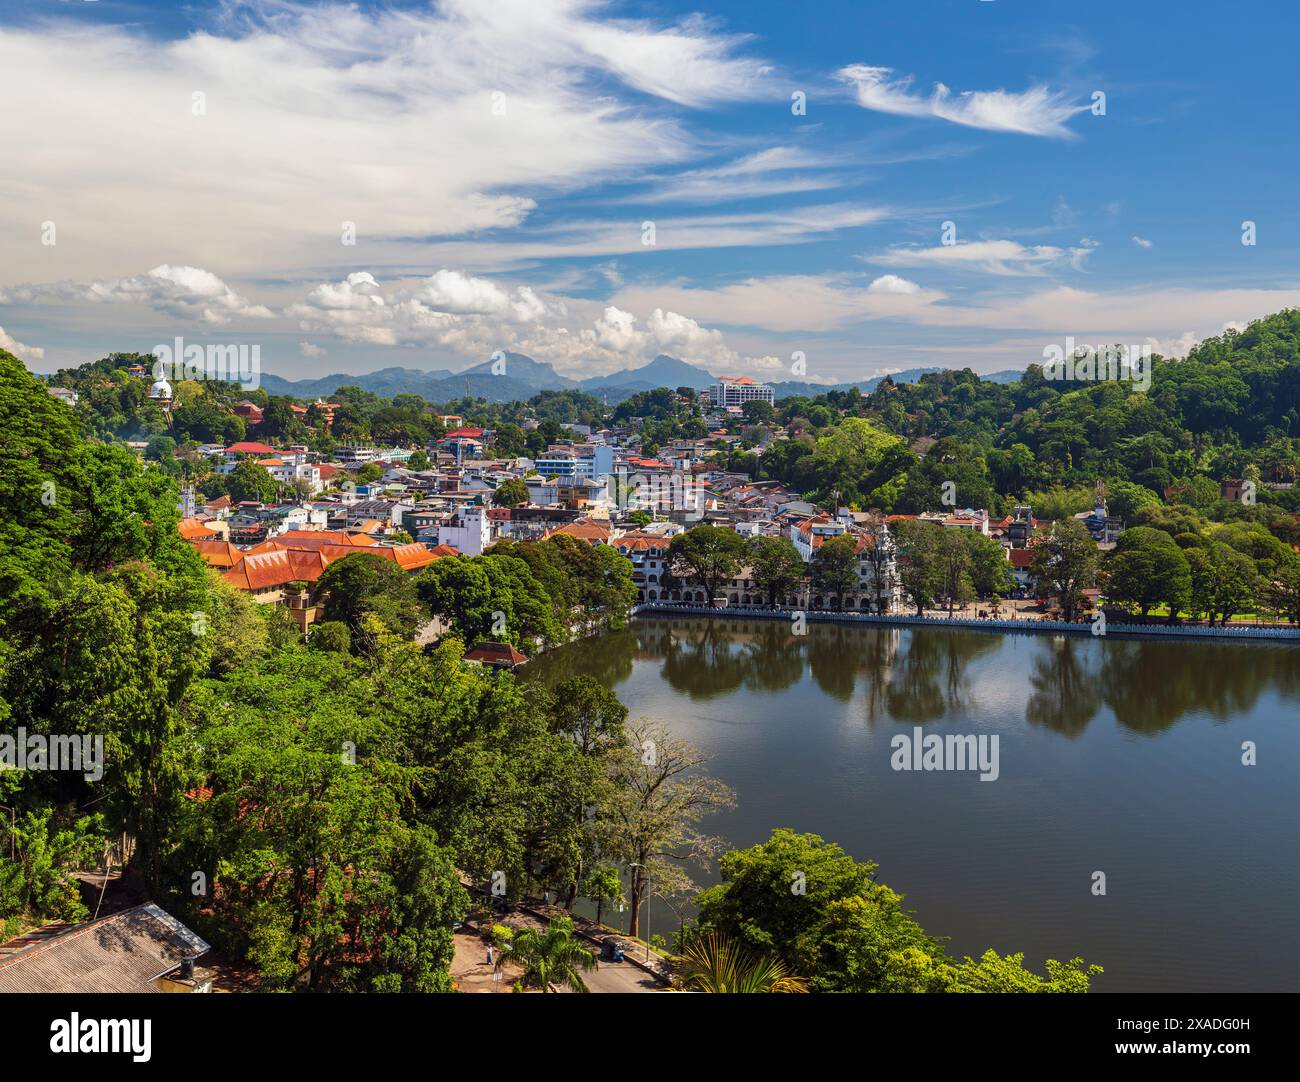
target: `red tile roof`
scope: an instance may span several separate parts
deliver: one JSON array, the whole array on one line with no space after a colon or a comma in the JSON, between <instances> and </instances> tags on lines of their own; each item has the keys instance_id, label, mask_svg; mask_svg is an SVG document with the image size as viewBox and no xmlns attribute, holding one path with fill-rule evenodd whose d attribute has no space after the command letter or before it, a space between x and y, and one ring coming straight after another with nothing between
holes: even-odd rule
<instances>
[{"instance_id":1,"label":"red tile roof","mask_svg":"<svg viewBox=\"0 0 1300 1082\"><path fill-rule=\"evenodd\" d=\"M238 442L225 449L225 454L243 454L274 455L276 452L274 448L264 443L256 442Z\"/></svg>"},{"instance_id":2,"label":"red tile roof","mask_svg":"<svg viewBox=\"0 0 1300 1082\"><path fill-rule=\"evenodd\" d=\"M242 560L246 554L234 545L227 541L219 539L191 539L189 543L198 551L200 556L208 566L216 568L229 568L234 566Z\"/></svg>"},{"instance_id":3,"label":"red tile roof","mask_svg":"<svg viewBox=\"0 0 1300 1082\"><path fill-rule=\"evenodd\" d=\"M317 548L323 545L346 545L354 547L369 547L377 543L373 537L363 533L351 533L344 531L323 531L289 530L275 536L274 540L290 548Z\"/></svg>"},{"instance_id":4,"label":"red tile roof","mask_svg":"<svg viewBox=\"0 0 1300 1082\"><path fill-rule=\"evenodd\" d=\"M493 663L509 662L512 666L524 663L529 659L508 643L485 641L477 643L463 655L465 660Z\"/></svg>"}]
</instances>

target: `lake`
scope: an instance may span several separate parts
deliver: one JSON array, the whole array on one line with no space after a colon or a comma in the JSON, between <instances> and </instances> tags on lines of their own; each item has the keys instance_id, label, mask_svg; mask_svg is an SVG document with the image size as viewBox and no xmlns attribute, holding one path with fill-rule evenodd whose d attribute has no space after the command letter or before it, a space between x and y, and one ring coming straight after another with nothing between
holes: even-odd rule
<instances>
[{"instance_id":1,"label":"lake","mask_svg":"<svg viewBox=\"0 0 1300 1082\"><path fill-rule=\"evenodd\" d=\"M733 847L749 847L782 826L834 840L856 858L879 862L878 878L899 892L927 932L948 938L952 954L1024 951L1028 965L1079 955L1106 968L1095 991L1300 991L1300 649L1293 644L1126 640L944 629L811 624L798 636L785 621L638 616L627 630L563 647L529 662L525 678L552 682L585 672L615 690L633 717L659 720L710 755L709 772L734 788L738 804L705 824ZM918 725L924 734L998 737L998 777L984 782L971 770L894 770L891 737L912 735ZM679 924L665 901L650 900L650 929L668 934ZM1245 741L1255 744L1256 765L1242 765ZM1106 895L1092 893L1096 871L1106 874ZM702 886L717 881L713 870L694 876Z\"/></svg>"}]
</instances>

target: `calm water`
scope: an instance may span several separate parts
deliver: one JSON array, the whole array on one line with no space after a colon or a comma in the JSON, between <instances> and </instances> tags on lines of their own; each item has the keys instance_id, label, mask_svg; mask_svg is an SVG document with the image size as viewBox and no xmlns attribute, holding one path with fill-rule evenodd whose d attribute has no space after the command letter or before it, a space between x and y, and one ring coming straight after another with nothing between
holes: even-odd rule
<instances>
[{"instance_id":1,"label":"calm water","mask_svg":"<svg viewBox=\"0 0 1300 1082\"><path fill-rule=\"evenodd\" d=\"M553 681L586 672L616 690L633 716L660 720L711 755L709 770L736 790L737 806L706 824L735 848L755 844L780 825L832 839L856 857L879 862L879 878L903 894L926 931L947 937L955 954L1025 951L1027 964L1079 955L1106 967L1096 991L1295 991L1300 989L1300 649L1294 645L1105 640L934 629L881 629L814 624L799 638L782 622L682 617L638 619L629 630L567 647L531 662L529 678ZM936 733L999 734L1001 777L984 783L974 773L893 771L890 738L917 725ZM655 898L650 913L653 930L670 933L678 923ZM1242 766L1241 743L1257 744L1258 766ZM1091 895L1093 871L1106 872L1107 896ZM711 872L695 876L702 886L717 881Z\"/></svg>"}]
</instances>

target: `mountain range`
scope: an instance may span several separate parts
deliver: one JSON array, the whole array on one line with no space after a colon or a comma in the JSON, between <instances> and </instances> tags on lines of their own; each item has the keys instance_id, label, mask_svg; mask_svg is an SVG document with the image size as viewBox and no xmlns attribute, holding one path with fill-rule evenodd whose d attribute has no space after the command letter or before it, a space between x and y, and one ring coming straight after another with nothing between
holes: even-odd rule
<instances>
[{"instance_id":1,"label":"mountain range","mask_svg":"<svg viewBox=\"0 0 1300 1082\"><path fill-rule=\"evenodd\" d=\"M262 373L261 384L268 393L306 399L327 398L343 385L358 386L387 399L402 393L417 393L430 402L450 402L466 395L494 402L525 400L545 390L581 390L614 404L634 394L659 387L703 389L716 381L715 375L703 368L661 353L644 366L577 381L558 374L551 364L520 354L506 352L495 361L489 360L459 372L391 367L360 375L335 374L314 379L291 381L270 373ZM829 385L795 381L773 381L777 399L823 394L833 390L845 391L856 385L863 393L871 393L885 377L879 376L870 379ZM891 374L895 383L911 383L942 368L915 368ZM1006 383L1019 379L1022 372L1008 370L981 377L988 381Z\"/></svg>"}]
</instances>

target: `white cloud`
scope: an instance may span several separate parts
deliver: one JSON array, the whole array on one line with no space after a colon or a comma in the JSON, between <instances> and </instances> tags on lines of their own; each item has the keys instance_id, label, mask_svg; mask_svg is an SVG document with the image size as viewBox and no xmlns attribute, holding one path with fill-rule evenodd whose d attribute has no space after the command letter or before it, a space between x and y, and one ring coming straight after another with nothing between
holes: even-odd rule
<instances>
[{"instance_id":1,"label":"white cloud","mask_svg":"<svg viewBox=\"0 0 1300 1082\"><path fill-rule=\"evenodd\" d=\"M447 349L467 359L480 359L499 349L522 353L554 364L559 371L584 376L646 361L663 352L709 367L757 369L779 363L772 357L743 355L728 345L722 332L664 306L651 306L644 321L624 306L548 296L525 286L510 287L448 271L415 283L379 283L370 272L354 272L342 281L317 285L302 300L284 310L305 333L330 335L357 344Z\"/></svg>"},{"instance_id":2,"label":"white cloud","mask_svg":"<svg viewBox=\"0 0 1300 1082\"><path fill-rule=\"evenodd\" d=\"M35 362L44 359L45 349L38 347L30 346L18 341L8 334L2 326L0 326L0 348L9 352L23 360Z\"/></svg>"},{"instance_id":3,"label":"white cloud","mask_svg":"<svg viewBox=\"0 0 1300 1082\"><path fill-rule=\"evenodd\" d=\"M923 266L972 271L1002 276L1023 276L1039 274L1055 266L1069 265L1077 269L1095 245L1084 242L1079 247L1066 249L1052 246L1026 246L1012 240L986 240L925 248L895 247L881 253L865 256L868 262L888 266Z\"/></svg>"},{"instance_id":4,"label":"white cloud","mask_svg":"<svg viewBox=\"0 0 1300 1082\"><path fill-rule=\"evenodd\" d=\"M911 91L912 77L892 78L892 68L857 64L842 68L837 74L840 79L854 87L858 103L865 108L894 115L940 118L957 124L987 130L1064 138L1076 137L1064 124L1075 114L1089 107L1073 103L1066 94L1039 85L1020 93L1001 90L964 92L954 97L947 86L937 82L929 97Z\"/></svg>"},{"instance_id":5,"label":"white cloud","mask_svg":"<svg viewBox=\"0 0 1300 1082\"><path fill-rule=\"evenodd\" d=\"M647 308L657 303L688 313L706 323L755 328L773 332L813 334L873 319L908 318L945 298L942 292L924 289L902 278L888 274L865 286L859 279L839 276L791 275L751 279L710 289L681 286L647 286L621 289L614 299L618 305L631 308Z\"/></svg>"},{"instance_id":6,"label":"white cloud","mask_svg":"<svg viewBox=\"0 0 1300 1082\"><path fill-rule=\"evenodd\" d=\"M412 296L433 308L457 314L493 315L521 322L537 320L546 313L546 307L529 287L519 287L512 295L488 279L469 276L443 268L431 276Z\"/></svg>"},{"instance_id":7,"label":"white cloud","mask_svg":"<svg viewBox=\"0 0 1300 1082\"><path fill-rule=\"evenodd\" d=\"M317 359L322 357L326 354L326 350L322 347L311 342L304 340L299 343L300 352L305 357L313 359Z\"/></svg>"},{"instance_id":8,"label":"white cloud","mask_svg":"<svg viewBox=\"0 0 1300 1082\"><path fill-rule=\"evenodd\" d=\"M1144 249L1149 249L1153 247L1153 242L1149 240L1136 235L1131 236L1132 242L1137 246Z\"/></svg>"},{"instance_id":9,"label":"white cloud","mask_svg":"<svg viewBox=\"0 0 1300 1082\"><path fill-rule=\"evenodd\" d=\"M19 177L0 202L0 251L32 254L0 266L0 278L39 261L44 279L107 279L127 267L159 264L179 253L223 276L296 277L354 266L359 248L371 267L419 266L429 239L515 226L529 217L538 195L686 162L698 148L667 111L669 102L693 106L761 94L766 64L737 54L741 43L699 22L610 21L602 6L582 0L445 0L436 6L368 11L341 5L312 6L270 1L230 7L224 29L166 42L137 29L60 20L0 29L0 66L7 81L0 130L4 146L23 148ZM58 227L58 245L41 246L38 225L48 219ZM344 222L356 223L357 248L340 244ZM493 115L493 93L503 94L504 115Z\"/></svg>"},{"instance_id":10,"label":"white cloud","mask_svg":"<svg viewBox=\"0 0 1300 1082\"><path fill-rule=\"evenodd\" d=\"M828 190L845 184L846 175L827 172L831 167L847 164L838 159L813 154L800 148L776 146L715 166L678 172L669 176L652 178L651 190L623 198L622 203L632 204L729 202L744 199Z\"/></svg>"},{"instance_id":11,"label":"white cloud","mask_svg":"<svg viewBox=\"0 0 1300 1082\"><path fill-rule=\"evenodd\" d=\"M0 304L70 304L78 302L143 305L177 319L221 325L236 319L267 319L273 317L270 310L238 293L217 275L198 267L162 264L140 275L97 281L84 285L69 281L20 285L0 290Z\"/></svg>"},{"instance_id":12,"label":"white cloud","mask_svg":"<svg viewBox=\"0 0 1300 1082\"><path fill-rule=\"evenodd\" d=\"M874 279L868 287L868 292L875 293L900 294L915 294L920 288L916 283L904 278L891 274L887 274Z\"/></svg>"},{"instance_id":13,"label":"white cloud","mask_svg":"<svg viewBox=\"0 0 1300 1082\"><path fill-rule=\"evenodd\" d=\"M107 302L140 303L178 319L197 319L208 324L226 324L236 317L260 319L272 318L271 310L262 305L256 304L234 291L219 277L204 269L188 266L175 266L163 264L142 275L93 283L87 290L91 300Z\"/></svg>"}]
</instances>

